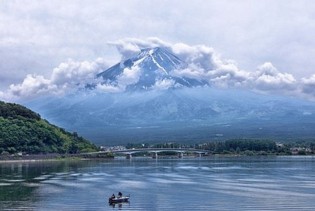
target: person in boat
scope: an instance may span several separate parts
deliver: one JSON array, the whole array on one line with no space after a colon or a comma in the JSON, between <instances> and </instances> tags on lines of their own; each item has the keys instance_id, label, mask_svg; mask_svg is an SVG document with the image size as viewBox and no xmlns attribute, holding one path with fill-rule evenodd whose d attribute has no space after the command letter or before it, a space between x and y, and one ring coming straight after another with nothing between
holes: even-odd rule
<instances>
[{"instance_id":1,"label":"person in boat","mask_svg":"<svg viewBox=\"0 0 315 211\"><path fill-rule=\"evenodd\" d=\"M122 197L122 193L120 191L118 194L119 199L120 198Z\"/></svg>"},{"instance_id":2,"label":"person in boat","mask_svg":"<svg viewBox=\"0 0 315 211\"><path fill-rule=\"evenodd\" d=\"M111 199L114 199L115 198L115 194L112 194Z\"/></svg>"}]
</instances>

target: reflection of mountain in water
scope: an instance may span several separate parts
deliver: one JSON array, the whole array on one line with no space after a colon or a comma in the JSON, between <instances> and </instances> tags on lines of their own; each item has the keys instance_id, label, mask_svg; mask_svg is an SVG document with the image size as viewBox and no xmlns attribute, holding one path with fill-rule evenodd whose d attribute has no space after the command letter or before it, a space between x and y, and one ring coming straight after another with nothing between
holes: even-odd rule
<instances>
[{"instance_id":1,"label":"reflection of mountain in water","mask_svg":"<svg viewBox=\"0 0 315 211\"><path fill-rule=\"evenodd\" d=\"M42 184L47 182L49 180L54 180L55 177L62 175L67 176L64 172L70 172L76 171L80 168L91 164L92 163L80 162L51 162L48 161L44 162L40 162L10 163L0 163L0 210L34 210L34 203L43 199L38 198L38 191ZM52 193L45 193L48 194L54 194Z\"/></svg>"}]
</instances>

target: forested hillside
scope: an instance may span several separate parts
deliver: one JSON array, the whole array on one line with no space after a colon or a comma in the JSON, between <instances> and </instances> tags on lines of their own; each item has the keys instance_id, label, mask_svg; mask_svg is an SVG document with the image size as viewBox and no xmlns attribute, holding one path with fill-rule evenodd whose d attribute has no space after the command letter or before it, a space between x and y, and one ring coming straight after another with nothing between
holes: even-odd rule
<instances>
[{"instance_id":1,"label":"forested hillside","mask_svg":"<svg viewBox=\"0 0 315 211\"><path fill-rule=\"evenodd\" d=\"M23 106L17 104L7 103L0 101L0 154L8 152L9 153L16 153L21 152L30 154L47 153L68 153L72 154L76 153L93 151L98 150L96 146L80 136L76 133L70 133L59 127L52 125L48 121L41 119L40 115Z\"/></svg>"}]
</instances>

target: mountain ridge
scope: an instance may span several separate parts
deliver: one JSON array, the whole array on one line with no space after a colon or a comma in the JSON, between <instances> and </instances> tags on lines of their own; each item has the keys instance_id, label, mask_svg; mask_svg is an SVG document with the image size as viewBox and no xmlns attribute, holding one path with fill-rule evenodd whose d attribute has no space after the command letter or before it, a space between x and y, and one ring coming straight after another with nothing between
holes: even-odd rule
<instances>
[{"instance_id":1,"label":"mountain ridge","mask_svg":"<svg viewBox=\"0 0 315 211\"><path fill-rule=\"evenodd\" d=\"M7 103L0 101L0 154L4 152L13 153L21 152L30 154L47 153L73 153L93 151L97 150L96 146L80 136L76 132L70 133L63 129L51 124L40 116L40 115L25 107L18 104Z\"/></svg>"},{"instance_id":2,"label":"mountain ridge","mask_svg":"<svg viewBox=\"0 0 315 211\"><path fill-rule=\"evenodd\" d=\"M174 141L193 142L232 138L274 138L286 140L293 138L309 138L315 136L315 131L311 128L315 126L314 118L315 112L314 103L291 98L263 95L242 90L219 90L208 87L190 88L140 92L77 94L66 98L52 99L41 99L30 106L53 122L71 131L75 130L97 143L102 145L112 143L123 144L131 142L141 142L145 141L154 142L170 140Z\"/></svg>"},{"instance_id":3,"label":"mountain ridge","mask_svg":"<svg viewBox=\"0 0 315 211\"><path fill-rule=\"evenodd\" d=\"M193 78L185 77L181 77L175 76L171 73L176 70L181 69L187 68L188 65L178 57L172 54L165 49L158 47L153 48L149 48L143 49L137 55L120 62L100 73L96 76L103 79L103 84L107 84L115 86L119 86L119 81L124 75L125 71L130 70L139 78L132 83L128 83L125 90L150 90L164 82L164 83L168 83L166 88L191 87L207 85L208 83L205 81L201 81ZM128 75L133 74L129 72ZM134 72L139 71L136 73Z\"/></svg>"}]
</instances>

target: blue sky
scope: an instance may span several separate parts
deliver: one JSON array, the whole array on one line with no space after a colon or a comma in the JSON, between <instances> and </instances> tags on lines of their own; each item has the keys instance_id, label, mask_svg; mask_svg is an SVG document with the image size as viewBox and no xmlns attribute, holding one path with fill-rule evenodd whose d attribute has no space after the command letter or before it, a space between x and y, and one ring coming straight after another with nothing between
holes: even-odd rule
<instances>
[{"instance_id":1,"label":"blue sky","mask_svg":"<svg viewBox=\"0 0 315 211\"><path fill-rule=\"evenodd\" d=\"M0 0L0 98L11 99L13 94L21 97L43 92L42 86L46 90L55 92L62 87L69 87L64 81L61 87L61 77L65 80L90 80L95 72L117 62L127 52L133 51L142 46L150 46L160 43L179 55L183 55L183 50L189 49L197 54L208 55L208 59L218 58L217 62L221 64L228 64L229 77L224 80L231 79L233 87L240 76L246 79L247 87L264 91L276 88L280 92L312 98L315 96L315 58L315 3L311 0L289 1L291 0L262 0L258 1L240 0L185 1L181 0L168 1L164 0L142 1L108 0L72 1L24 0L26 1ZM214 75L222 76L220 64ZM212 77L208 80L218 80ZM151 37L155 37L155 42ZM205 49L201 50L202 45Z\"/></svg>"}]
</instances>

